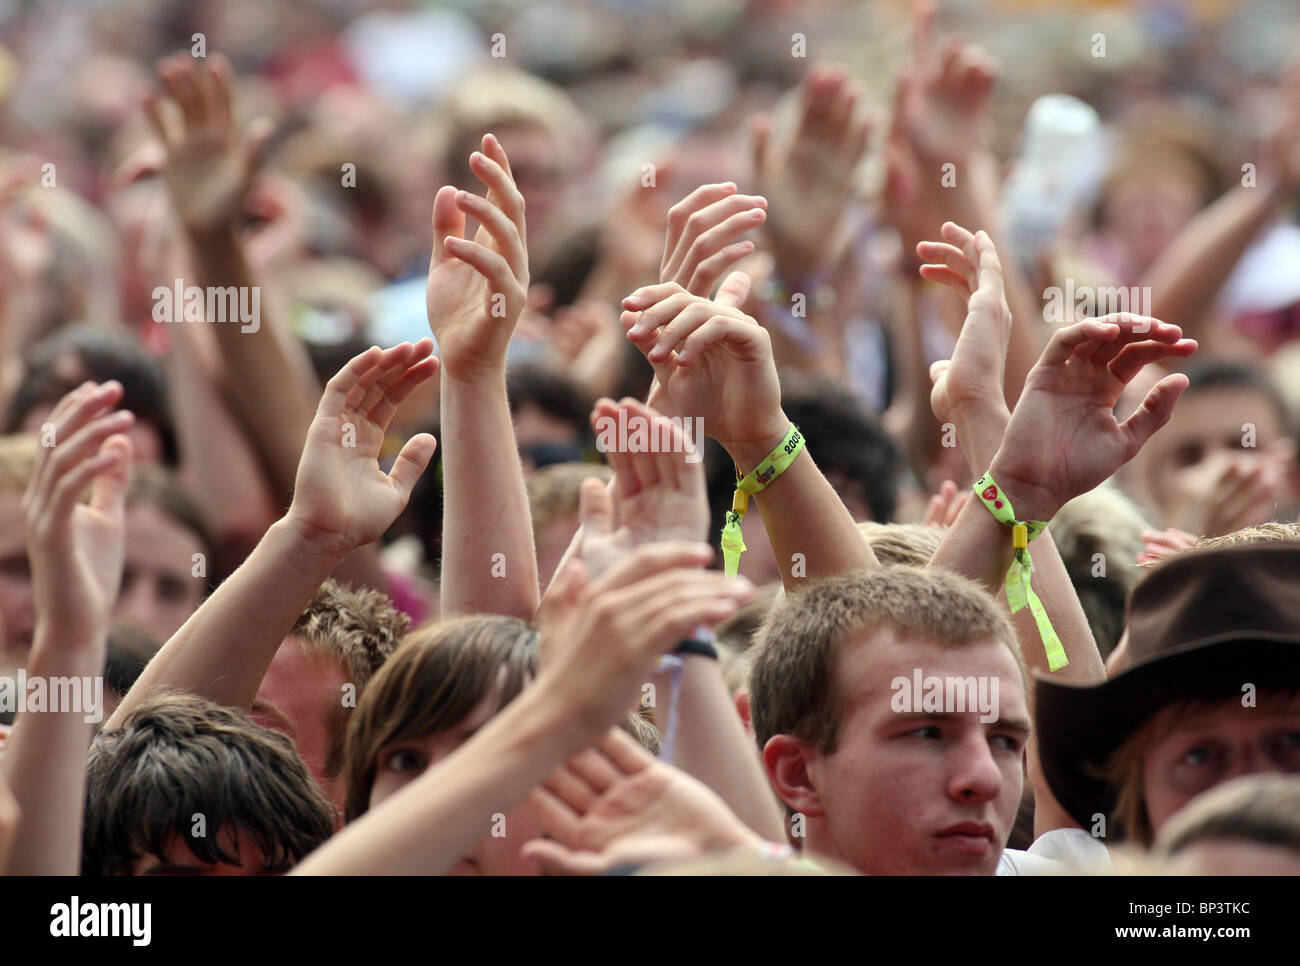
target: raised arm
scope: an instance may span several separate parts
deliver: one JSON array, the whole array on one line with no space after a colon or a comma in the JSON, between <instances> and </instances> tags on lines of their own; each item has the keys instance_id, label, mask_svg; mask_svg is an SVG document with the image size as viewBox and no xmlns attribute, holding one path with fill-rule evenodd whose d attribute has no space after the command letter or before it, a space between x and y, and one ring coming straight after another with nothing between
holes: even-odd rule
<instances>
[{"instance_id":1,"label":"raised arm","mask_svg":"<svg viewBox=\"0 0 1300 966\"><path fill-rule=\"evenodd\" d=\"M275 523L243 564L197 610L155 656L115 712L108 726L117 728L144 698L160 690L187 690L228 706L249 708L275 653L318 587L348 553L377 539L404 508L412 489L433 455L437 442L427 433L412 437L403 447L388 475L377 462L384 436L398 404L418 385L437 372L430 339L382 350L374 347L352 359L327 385L301 455L292 504L285 516Z\"/></svg>"},{"instance_id":2,"label":"raised arm","mask_svg":"<svg viewBox=\"0 0 1300 966\"><path fill-rule=\"evenodd\" d=\"M443 444L444 520L441 613L494 613L530 620L538 604L538 581L530 511L506 393L506 350L525 303L529 279L523 197L513 180L505 151L491 133L482 139L482 151L471 155L470 168L488 189L486 199L448 186L438 190L433 209L434 240L427 287L428 314L441 361L441 428ZM467 215L480 224L473 241L464 238ZM501 561L506 565L503 578L494 564Z\"/></svg>"},{"instance_id":3,"label":"raised arm","mask_svg":"<svg viewBox=\"0 0 1300 966\"><path fill-rule=\"evenodd\" d=\"M1151 288L1152 312L1159 318L1178 318L1184 329L1196 335L1203 334L1221 290L1244 253L1265 227L1273 221L1283 201L1292 196L1300 182L1300 64L1293 66L1282 86L1283 108L1279 128L1267 144L1251 185L1236 186L1189 221L1149 269L1143 282Z\"/></svg>"},{"instance_id":4,"label":"raised arm","mask_svg":"<svg viewBox=\"0 0 1300 966\"><path fill-rule=\"evenodd\" d=\"M600 573L635 546L671 539L706 540L709 518L704 474L698 450L688 450L689 444L702 445L702 440L687 440L680 423L674 423L642 403L627 398L618 404L606 399L598 402L591 416L598 440L614 443L604 448L615 474L612 490L596 480L585 481L582 492L581 556L591 573ZM684 652L675 702L671 674L660 673L654 680L656 698L651 711L662 735L675 734L672 763L709 786L754 830L773 839L781 837L781 820L758 756L736 712L716 659ZM649 448L619 440L611 430L619 425L648 428Z\"/></svg>"},{"instance_id":5,"label":"raised arm","mask_svg":"<svg viewBox=\"0 0 1300 966\"><path fill-rule=\"evenodd\" d=\"M313 395L307 390L317 388L304 352L288 333L280 332L265 310L266 303L239 236L239 227L251 183L261 164L271 125L263 120L247 132L240 132L234 120L231 70L227 61L217 53L204 62L180 53L160 61L157 73L166 98L151 93L145 100L146 112L167 154L165 178L173 206L191 242L201 286L237 292L236 304L250 308L249 317L214 322L216 341L233 385L230 397L242 426L264 463L277 500L286 500L292 489L301 447L313 417Z\"/></svg>"},{"instance_id":6,"label":"raised arm","mask_svg":"<svg viewBox=\"0 0 1300 966\"><path fill-rule=\"evenodd\" d=\"M639 289L624 300L623 323L631 340L655 368L657 386L649 401L658 409L702 420L703 431L724 446L743 475L756 468L785 439L791 423L780 407L780 388L767 330L737 308L749 281L740 273L733 273L724 283L716 302L690 294L673 282ZM850 513L807 453L802 453L755 498L788 590L803 576L818 577L878 564L860 535Z\"/></svg>"},{"instance_id":7,"label":"raised arm","mask_svg":"<svg viewBox=\"0 0 1300 966\"><path fill-rule=\"evenodd\" d=\"M543 662L537 680L451 755L332 838L294 871L300 874L442 874L488 829L494 813L508 811L563 762L597 739L636 703L641 683L646 680L659 658L696 625L722 622L752 596L752 586L699 568L712 555L708 547L675 541L640 547L593 581L580 561L569 565L560 577L542 642Z\"/></svg>"},{"instance_id":8,"label":"raised arm","mask_svg":"<svg viewBox=\"0 0 1300 966\"><path fill-rule=\"evenodd\" d=\"M1059 330L1030 376L1014 414L1008 415L1001 394L1000 366L1010 325L1002 291L997 253L986 235L945 224L946 243L923 243L917 253L931 261L922 274L952 287L968 299L968 315L951 361L934 364L932 404L939 419L953 422L974 476L988 469L1021 520L1049 520L1064 503L1104 481L1133 456L1149 436L1166 421L1187 380L1173 375L1158 383L1134 417L1119 425L1111 411L1122 389L1147 363L1191 354L1197 346L1175 327L1149 318L1123 315L1088 321ZM1029 668L1083 684L1103 680L1104 670L1091 631L1048 528L1032 545L1033 585L1062 645L1069 664L1053 673L1035 621L1026 607L1012 617ZM982 582L1000 601L1012 557L1011 528L997 522L982 501L968 500L931 562ZM1035 832L1073 824L1040 781L1032 746L1030 774L1037 794Z\"/></svg>"},{"instance_id":9,"label":"raised arm","mask_svg":"<svg viewBox=\"0 0 1300 966\"><path fill-rule=\"evenodd\" d=\"M120 585L125 554L125 499L131 459L131 444L123 434L134 421L129 411L112 411L123 395L120 383L87 384L62 398L50 416L56 446L42 447L23 502L36 607L35 635L27 672L29 681L43 682L50 705L20 710L0 763L21 818L7 871L16 875L76 875L80 871L82 818L85 796L85 761L95 723L102 719L102 680L110 615ZM89 504L77 502L88 486L92 487ZM73 708L54 704L72 699Z\"/></svg>"},{"instance_id":10,"label":"raised arm","mask_svg":"<svg viewBox=\"0 0 1300 966\"><path fill-rule=\"evenodd\" d=\"M997 163L988 146L993 91L999 71L996 61L983 49L951 37L940 50L934 36L934 5L928 0L915 5L912 63L898 76L895 103L896 124L916 163L916 187L924 198L923 205L937 217L965 225L979 226L1008 253L1001 230ZM1005 398L1015 402L1042 345L1041 310L1014 258L1004 257L1004 288L1012 319L1003 371Z\"/></svg>"}]
</instances>

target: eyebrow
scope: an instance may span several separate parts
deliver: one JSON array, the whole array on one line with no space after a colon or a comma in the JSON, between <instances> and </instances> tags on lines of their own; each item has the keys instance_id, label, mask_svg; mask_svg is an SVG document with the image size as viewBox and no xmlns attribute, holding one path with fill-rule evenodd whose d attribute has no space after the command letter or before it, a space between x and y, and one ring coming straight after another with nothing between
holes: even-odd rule
<instances>
[{"instance_id":1,"label":"eyebrow","mask_svg":"<svg viewBox=\"0 0 1300 966\"><path fill-rule=\"evenodd\" d=\"M250 712L264 712L274 718L284 726L289 736L296 738L296 729L291 721L277 706L272 703L260 699L254 701L250 707Z\"/></svg>"},{"instance_id":2,"label":"eyebrow","mask_svg":"<svg viewBox=\"0 0 1300 966\"><path fill-rule=\"evenodd\" d=\"M960 722L968 719L972 715L979 715L978 709L960 714L940 712L902 712L894 713L893 718L897 720L912 721L939 721ZM1027 719L1016 716L1000 716L997 720L987 723L991 726L1006 730L1011 730L1028 734L1032 729Z\"/></svg>"}]
</instances>

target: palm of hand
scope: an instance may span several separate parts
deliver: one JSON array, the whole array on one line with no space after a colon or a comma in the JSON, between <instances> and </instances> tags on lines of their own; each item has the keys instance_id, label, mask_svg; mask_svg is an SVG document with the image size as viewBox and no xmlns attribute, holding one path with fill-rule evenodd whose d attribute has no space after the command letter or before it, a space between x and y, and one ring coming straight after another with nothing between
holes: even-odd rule
<instances>
[{"instance_id":1,"label":"palm of hand","mask_svg":"<svg viewBox=\"0 0 1300 966\"><path fill-rule=\"evenodd\" d=\"M652 766L623 781L600 798L582 820L575 845L582 850L602 852L612 845L633 845L646 839L660 841L666 836L681 837L694 842L697 833L705 829L709 815L696 807L687 788L677 781L671 772Z\"/></svg>"},{"instance_id":2,"label":"palm of hand","mask_svg":"<svg viewBox=\"0 0 1300 966\"><path fill-rule=\"evenodd\" d=\"M339 535L350 546L360 546L377 539L401 510L402 499L393 482L380 468L378 460L383 435L377 426L358 414L346 412L338 418L317 416L311 425L295 485L293 511L301 522L319 531Z\"/></svg>"},{"instance_id":3,"label":"palm of hand","mask_svg":"<svg viewBox=\"0 0 1300 966\"><path fill-rule=\"evenodd\" d=\"M438 352L446 367L449 360L473 362L481 356L490 356L500 337L509 338L510 326L492 326L491 304L493 296L484 277L472 266L461 260L449 257L441 261L429 273L426 294L426 305L431 328L438 345ZM489 237L481 228L475 241L495 249Z\"/></svg>"},{"instance_id":4,"label":"palm of hand","mask_svg":"<svg viewBox=\"0 0 1300 966\"><path fill-rule=\"evenodd\" d=\"M933 76L924 83L923 89L907 99L903 121L904 129L915 153L925 160L960 161L979 147L989 101L987 92L965 89L947 82L940 76Z\"/></svg>"},{"instance_id":5,"label":"palm of hand","mask_svg":"<svg viewBox=\"0 0 1300 966\"><path fill-rule=\"evenodd\" d=\"M45 612L56 615L83 614L89 619L87 628L69 629L71 634L104 626L115 602L120 585L125 552L125 533L123 520L86 505L79 505L73 511L71 525L73 552L66 557L66 569L56 566L55 572L49 573L44 583L43 596L48 596Z\"/></svg>"},{"instance_id":6,"label":"palm of hand","mask_svg":"<svg viewBox=\"0 0 1300 966\"><path fill-rule=\"evenodd\" d=\"M795 145L781 164L760 181L759 191L770 201L767 225L779 248L806 253L796 268L800 272L815 268L830 241L851 188L848 171L834 159L825 156L835 149L815 143L800 143Z\"/></svg>"},{"instance_id":7,"label":"palm of hand","mask_svg":"<svg viewBox=\"0 0 1300 966\"><path fill-rule=\"evenodd\" d=\"M977 292L970 300L968 313L947 369L939 377L932 388L931 404L935 417L945 423L957 409L968 404L986 404L993 400L1005 403L1003 380L1004 365L1010 334L1011 316L1004 302L998 303Z\"/></svg>"},{"instance_id":8,"label":"palm of hand","mask_svg":"<svg viewBox=\"0 0 1300 966\"><path fill-rule=\"evenodd\" d=\"M174 205L184 227L192 231L214 228L237 219L248 185L249 175L241 144L228 133L210 132L190 132L184 143L169 154L165 176Z\"/></svg>"},{"instance_id":9,"label":"palm of hand","mask_svg":"<svg viewBox=\"0 0 1300 966\"><path fill-rule=\"evenodd\" d=\"M1129 442L1112 412L1124 385L1106 366L1075 356L1064 367L1038 367L1031 371L1002 448L1011 455L1012 476L1022 481L1033 480L1045 489L1075 493L1087 492L1105 480L1131 456Z\"/></svg>"}]
</instances>

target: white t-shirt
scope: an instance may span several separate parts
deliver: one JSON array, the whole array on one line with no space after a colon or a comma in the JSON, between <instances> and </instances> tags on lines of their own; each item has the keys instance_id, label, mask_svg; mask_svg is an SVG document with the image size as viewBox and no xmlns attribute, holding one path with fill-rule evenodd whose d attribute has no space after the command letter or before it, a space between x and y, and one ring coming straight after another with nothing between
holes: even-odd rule
<instances>
[{"instance_id":1,"label":"white t-shirt","mask_svg":"<svg viewBox=\"0 0 1300 966\"><path fill-rule=\"evenodd\" d=\"M1030 875L1079 874L1110 871L1111 867L1108 851L1097 838L1081 828L1061 828L1048 831L1033 842L1027 851L1004 849L995 874L1001 876Z\"/></svg>"}]
</instances>

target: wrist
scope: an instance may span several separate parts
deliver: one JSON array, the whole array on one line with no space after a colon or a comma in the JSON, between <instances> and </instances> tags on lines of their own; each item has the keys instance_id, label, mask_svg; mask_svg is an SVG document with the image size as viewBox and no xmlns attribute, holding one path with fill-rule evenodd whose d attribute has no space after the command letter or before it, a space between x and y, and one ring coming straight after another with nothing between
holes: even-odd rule
<instances>
[{"instance_id":1,"label":"wrist","mask_svg":"<svg viewBox=\"0 0 1300 966\"><path fill-rule=\"evenodd\" d=\"M1010 412L1002 401L990 402L956 406L949 411L949 419L956 431L957 441L961 447L973 476L977 478L990 467L997 455L1010 418Z\"/></svg>"},{"instance_id":2,"label":"wrist","mask_svg":"<svg viewBox=\"0 0 1300 966\"><path fill-rule=\"evenodd\" d=\"M471 389L485 387L495 389L505 385L507 368L504 357L498 361L473 364L463 364L449 363L440 357L439 373L441 386L445 388L462 389Z\"/></svg>"},{"instance_id":3,"label":"wrist","mask_svg":"<svg viewBox=\"0 0 1300 966\"><path fill-rule=\"evenodd\" d=\"M1050 521L1065 502L1052 488L1018 473L1014 466L1000 449L989 465L988 470L1011 504L1018 521Z\"/></svg>"},{"instance_id":4,"label":"wrist","mask_svg":"<svg viewBox=\"0 0 1300 966\"><path fill-rule=\"evenodd\" d=\"M769 420L765 420L763 429L751 438L743 440L734 440L723 442L724 447L742 475L754 469L784 440L792 423L782 410Z\"/></svg>"},{"instance_id":5,"label":"wrist","mask_svg":"<svg viewBox=\"0 0 1300 966\"><path fill-rule=\"evenodd\" d=\"M342 533L322 528L301 518L291 506L287 514L268 529L265 542L278 547L281 553L293 556L297 570L313 573L321 573L326 577L356 547L355 543Z\"/></svg>"}]
</instances>

